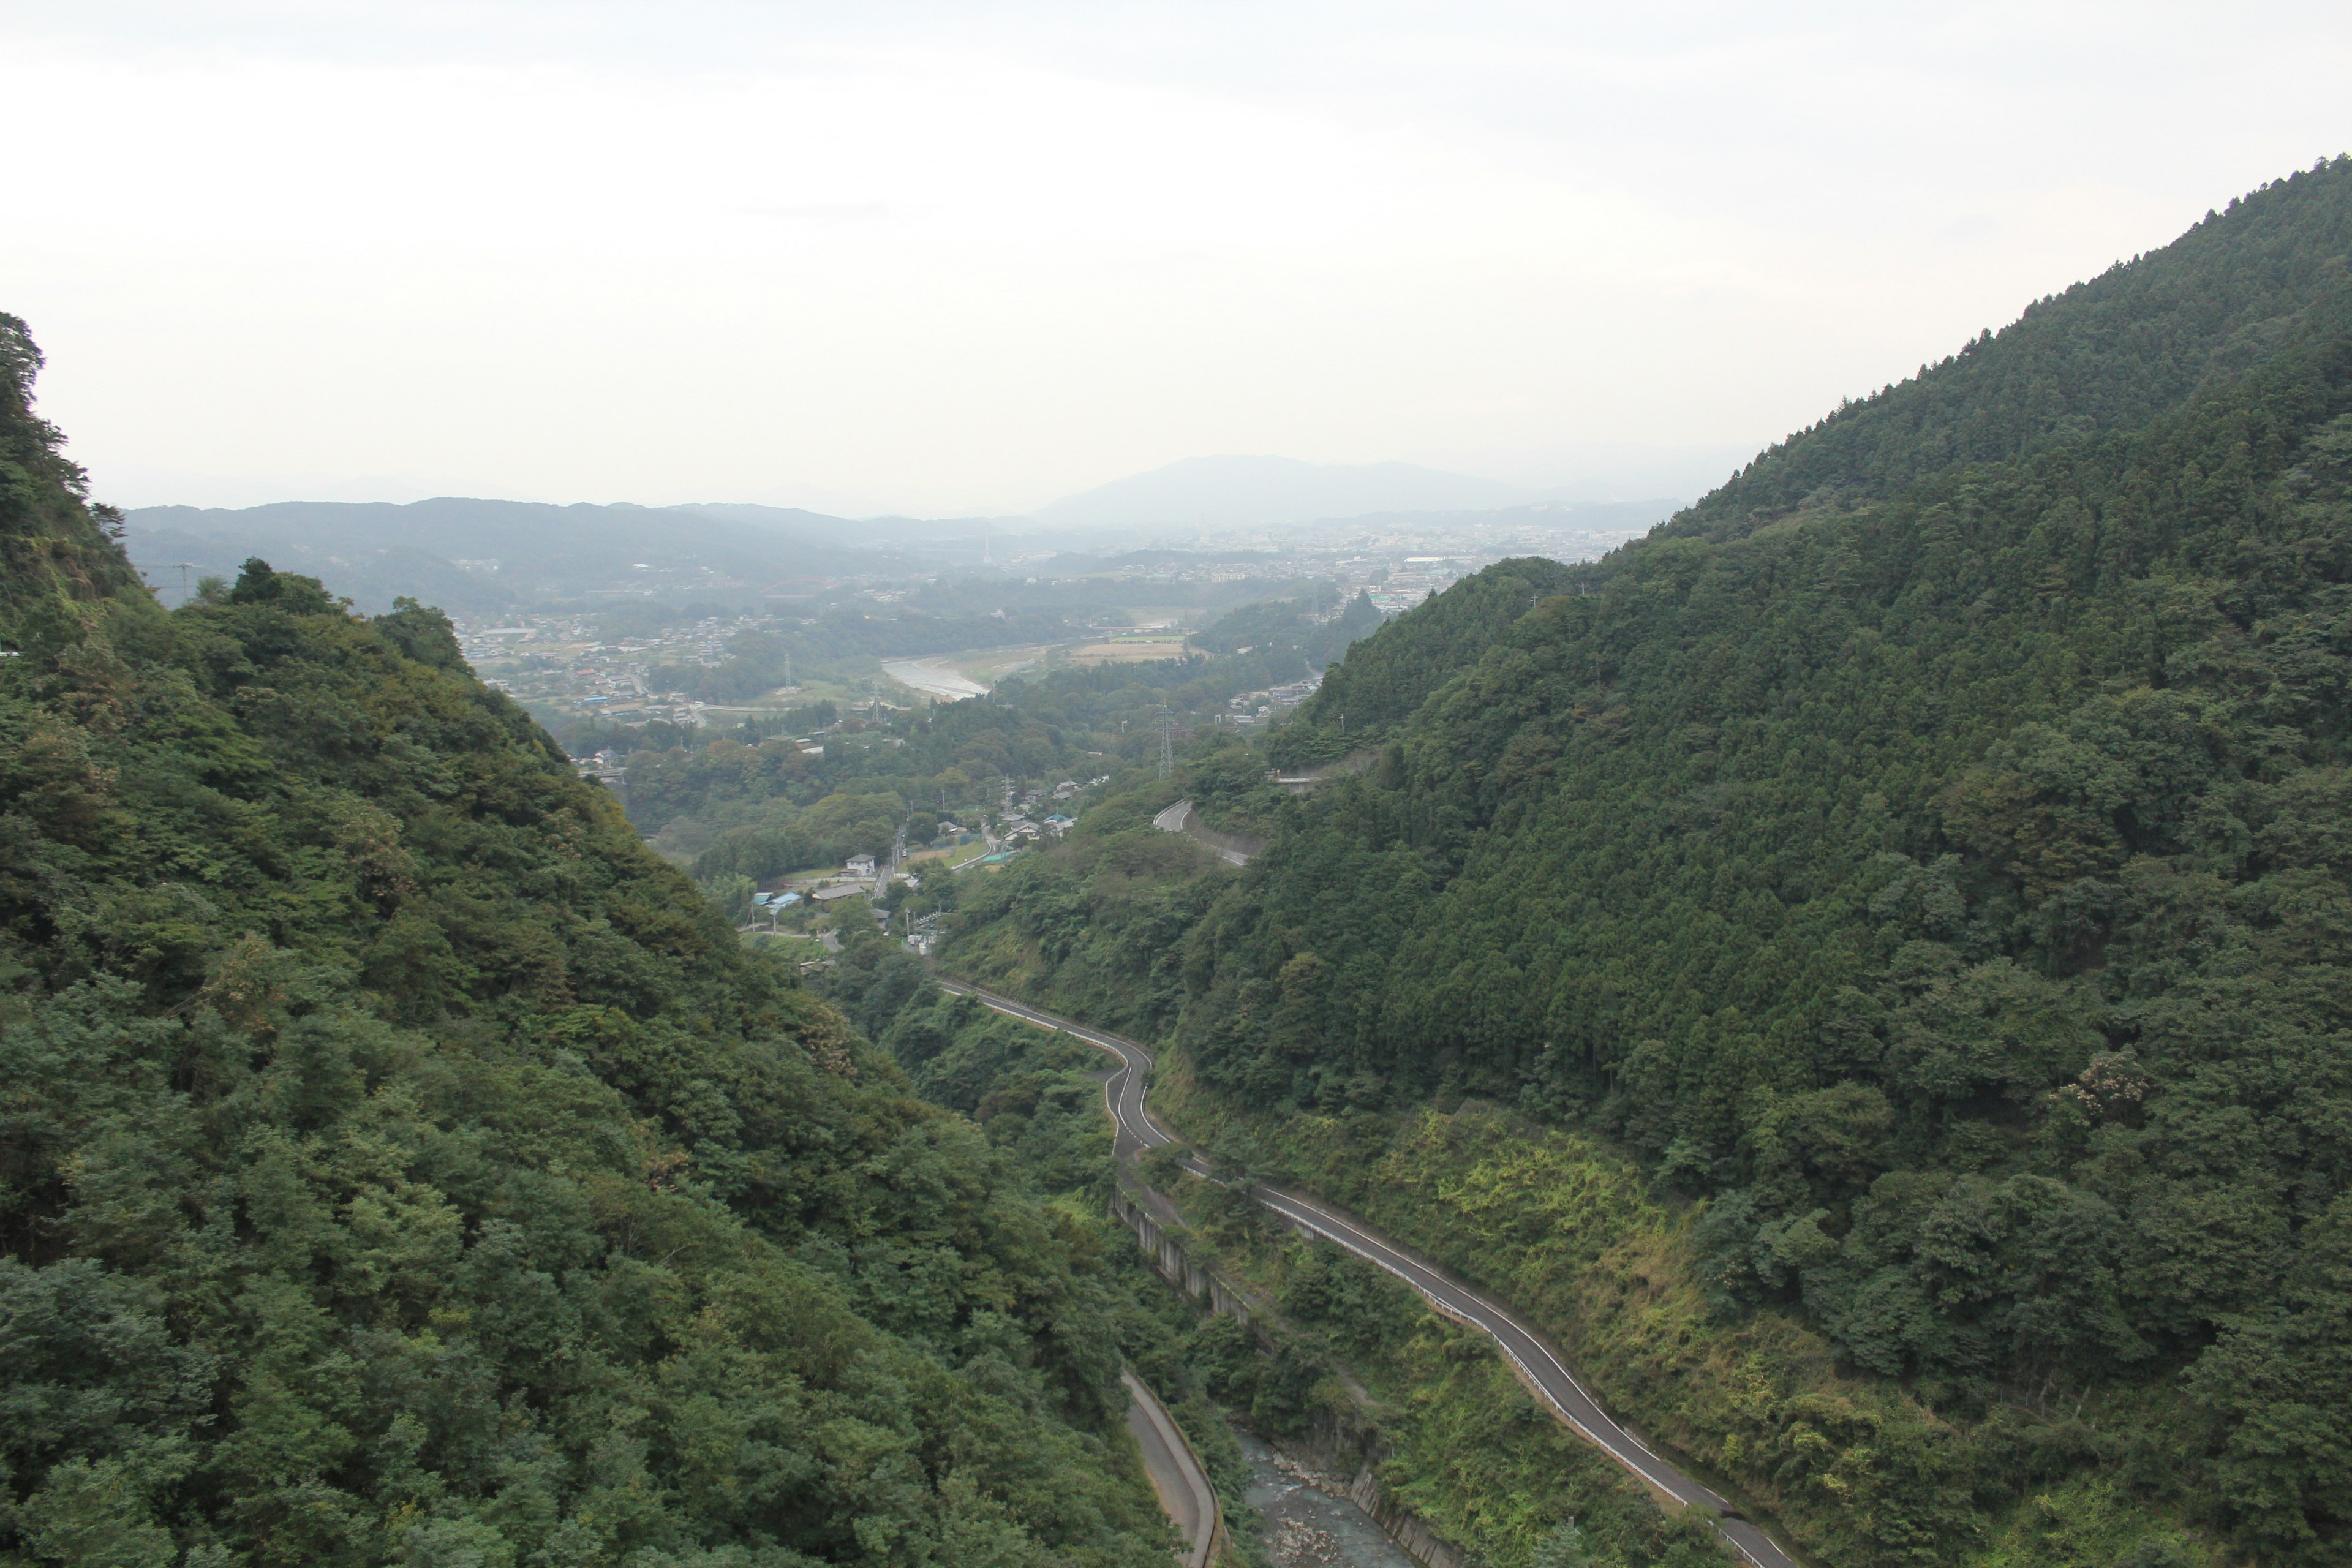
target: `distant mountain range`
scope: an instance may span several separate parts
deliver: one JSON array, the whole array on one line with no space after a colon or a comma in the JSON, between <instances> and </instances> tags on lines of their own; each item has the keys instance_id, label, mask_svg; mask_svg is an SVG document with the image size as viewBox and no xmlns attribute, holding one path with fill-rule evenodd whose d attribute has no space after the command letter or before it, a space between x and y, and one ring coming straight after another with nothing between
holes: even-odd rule
<instances>
[{"instance_id":1,"label":"distant mountain range","mask_svg":"<svg viewBox=\"0 0 2352 1568\"><path fill-rule=\"evenodd\" d=\"M906 569L904 560L883 550L843 543L846 521L793 509L745 506L650 508L627 504L564 506L469 498L442 498L405 504L291 502L234 510L169 506L137 509L126 514L126 545L141 572L174 603L182 577L235 576L241 561L256 555L280 568L317 576L371 613L389 608L394 597L408 596L452 609L484 613L538 595L612 593L637 584L675 594L704 586L731 595L821 580Z\"/></svg>"},{"instance_id":2,"label":"distant mountain range","mask_svg":"<svg viewBox=\"0 0 2352 1568\"><path fill-rule=\"evenodd\" d=\"M1056 545L1081 554L1249 528L1283 528L1304 542L1316 524L1386 531L1485 521L1546 531L1635 533L1670 515L1677 502L1530 502L1527 491L1489 480L1400 463L1344 467L1268 458L1201 458L1060 500L1024 518L846 519L803 510L739 503L561 505L474 498L442 498L408 503L283 502L242 509L156 506L129 510L125 542L133 563L170 603L205 576L234 577L248 557L320 579L371 614L404 596L468 615L494 614L535 599L709 593L719 599L790 598L845 578L897 576L981 563L992 539L997 560Z\"/></svg>"},{"instance_id":3,"label":"distant mountain range","mask_svg":"<svg viewBox=\"0 0 2352 1568\"><path fill-rule=\"evenodd\" d=\"M1029 512L1029 519L1050 529L1081 531L1188 527L1274 526L1373 513L1486 510L1553 499L1546 492L1403 462L1349 465L1318 464L1274 456L1207 456L1182 460L1072 495Z\"/></svg>"}]
</instances>

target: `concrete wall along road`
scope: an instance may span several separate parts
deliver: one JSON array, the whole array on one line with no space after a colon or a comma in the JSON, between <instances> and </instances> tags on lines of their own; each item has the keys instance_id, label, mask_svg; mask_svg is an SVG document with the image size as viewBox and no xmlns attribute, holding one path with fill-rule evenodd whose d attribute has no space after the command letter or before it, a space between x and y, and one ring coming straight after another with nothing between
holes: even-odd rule
<instances>
[{"instance_id":1,"label":"concrete wall along road","mask_svg":"<svg viewBox=\"0 0 2352 1568\"><path fill-rule=\"evenodd\" d=\"M1182 1568L1207 1568L1210 1563L1224 1560L1228 1541L1222 1509L1205 1468L1190 1442L1158 1397L1131 1368L1122 1368L1121 1378L1131 1397L1127 1425L1144 1454L1148 1472L1163 1509L1186 1541L1177 1558Z\"/></svg>"},{"instance_id":2,"label":"concrete wall along road","mask_svg":"<svg viewBox=\"0 0 2352 1568\"><path fill-rule=\"evenodd\" d=\"M1348 1495L1397 1546L1426 1568L1468 1568L1463 1554L1389 1495L1377 1479L1376 1467L1387 1454L1369 1412L1359 1408L1352 1422L1333 1412L1318 1421L1313 1446L1318 1462L1335 1474L1354 1474ZM1217 1270L1202 1263L1165 1229L1151 1209L1169 1205L1155 1191L1132 1195L1122 1184L1112 1192L1108 1212L1138 1236L1139 1245L1165 1280L1213 1311L1252 1328L1269 1351L1275 1346L1264 1325L1275 1316L1267 1306Z\"/></svg>"}]
</instances>

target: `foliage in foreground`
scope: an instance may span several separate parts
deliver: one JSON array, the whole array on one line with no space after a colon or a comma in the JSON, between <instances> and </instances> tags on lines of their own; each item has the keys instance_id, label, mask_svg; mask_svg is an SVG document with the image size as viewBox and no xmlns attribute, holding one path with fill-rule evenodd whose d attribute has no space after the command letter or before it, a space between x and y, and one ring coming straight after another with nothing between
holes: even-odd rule
<instances>
[{"instance_id":1,"label":"foliage in foreground","mask_svg":"<svg viewBox=\"0 0 2352 1568\"><path fill-rule=\"evenodd\" d=\"M1298 1242L1244 1195L1159 1173L1200 1226L1194 1241L1280 1309L1255 1331L1200 1311L1143 1267L1126 1231L1095 1217L1127 1289L1119 1318L1122 1348L1173 1409L1213 1474L1237 1539L1247 1540L1257 1518L1244 1495L1250 1476L1223 1412L1231 1409L1260 1435L1313 1445L1338 1430L1375 1432L1384 1484L1441 1534L1503 1568L1539 1562L1543 1542L1571 1528L1588 1562L1627 1568L1699 1568L1720 1561L1720 1550L1705 1528L1670 1519L1609 1462L1560 1426L1520 1389L1488 1342L1430 1313L1409 1288L1336 1248ZM1108 1194L1111 1142L1093 1048L938 992L912 960L868 939L853 943L824 985L846 1013L891 1050L926 1097L966 1112L1042 1186L1097 1217ZM1347 1384L1371 1389L1375 1402L1367 1409Z\"/></svg>"},{"instance_id":2,"label":"foliage in foreground","mask_svg":"<svg viewBox=\"0 0 2352 1568\"><path fill-rule=\"evenodd\" d=\"M260 562L167 616L135 584L26 400L35 355L19 321L0 321L0 1551L13 1562L160 1564L1097 1564L1164 1563L1167 1531L1120 1428L1115 1300L1088 1237L1042 1207L970 1122L926 1104L827 1007L751 953L516 708L467 676L445 621L412 605L371 621Z\"/></svg>"}]
</instances>

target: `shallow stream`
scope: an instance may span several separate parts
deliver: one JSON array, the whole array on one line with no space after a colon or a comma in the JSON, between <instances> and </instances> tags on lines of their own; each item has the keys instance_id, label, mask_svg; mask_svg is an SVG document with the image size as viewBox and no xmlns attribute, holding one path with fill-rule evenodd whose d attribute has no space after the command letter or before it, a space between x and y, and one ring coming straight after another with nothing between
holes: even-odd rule
<instances>
[{"instance_id":1,"label":"shallow stream","mask_svg":"<svg viewBox=\"0 0 2352 1568\"><path fill-rule=\"evenodd\" d=\"M1369 1516L1345 1496L1348 1479L1330 1475L1244 1431L1236 1430L1254 1475L1246 1498L1265 1515L1265 1545L1276 1568L1419 1568L1415 1563L1382 1533Z\"/></svg>"}]
</instances>

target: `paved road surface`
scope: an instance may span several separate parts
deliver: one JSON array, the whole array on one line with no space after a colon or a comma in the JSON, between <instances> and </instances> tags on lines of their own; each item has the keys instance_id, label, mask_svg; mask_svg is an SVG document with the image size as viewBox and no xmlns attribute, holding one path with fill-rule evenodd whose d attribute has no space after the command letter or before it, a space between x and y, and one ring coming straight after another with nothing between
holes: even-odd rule
<instances>
[{"instance_id":1,"label":"paved road surface","mask_svg":"<svg viewBox=\"0 0 2352 1568\"><path fill-rule=\"evenodd\" d=\"M1204 825L1196 824L1192 812L1192 802L1188 798L1177 802L1156 815L1152 825L1162 831L1192 835L1200 838L1223 859L1234 866L1246 866L1253 857L1210 837Z\"/></svg>"},{"instance_id":2,"label":"paved road surface","mask_svg":"<svg viewBox=\"0 0 2352 1568\"><path fill-rule=\"evenodd\" d=\"M1500 1303L1356 1221L1306 1195L1260 1184L1259 1200L1303 1229L1322 1236L1405 1280L1446 1315L1487 1333L1545 1397L1554 1414L1661 1495L1678 1503L1700 1505L1718 1514L1717 1531L1755 1568L1798 1568L1791 1556L1727 1500L1670 1463L1610 1415L1554 1351ZM1122 1163L1142 1150L1177 1142L1152 1121L1144 1104L1145 1082L1154 1058L1137 1044L969 984L942 978L937 983L951 994L975 996L995 1011L1064 1032L1115 1056L1120 1064L1105 1082L1106 1103L1116 1124L1115 1154ZM1186 1168L1205 1177L1209 1172L1198 1160L1187 1160Z\"/></svg>"},{"instance_id":3,"label":"paved road surface","mask_svg":"<svg viewBox=\"0 0 2352 1568\"><path fill-rule=\"evenodd\" d=\"M1178 1559L1187 1568L1205 1568L1213 1542L1218 1515L1214 1491L1192 1451L1159 1400L1131 1370L1122 1368L1121 1378L1132 1397L1126 1424L1141 1449L1155 1492L1187 1545Z\"/></svg>"}]
</instances>

